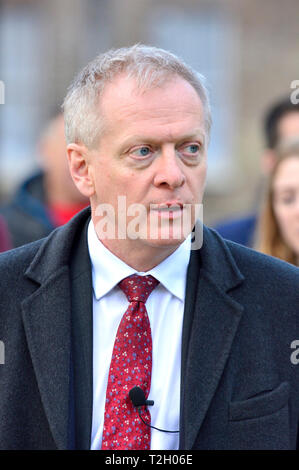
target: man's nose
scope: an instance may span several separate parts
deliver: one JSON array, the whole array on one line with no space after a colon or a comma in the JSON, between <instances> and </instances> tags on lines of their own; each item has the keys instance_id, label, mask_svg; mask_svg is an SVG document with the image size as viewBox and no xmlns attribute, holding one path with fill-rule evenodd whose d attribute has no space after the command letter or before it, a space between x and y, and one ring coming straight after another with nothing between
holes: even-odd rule
<instances>
[{"instance_id":1,"label":"man's nose","mask_svg":"<svg viewBox=\"0 0 299 470\"><path fill-rule=\"evenodd\" d=\"M156 160L156 165L155 170L154 185L157 187L162 185L171 189L177 188L181 186L185 183L185 175L183 171L183 162L178 158L175 148L168 148L161 151L160 155Z\"/></svg>"}]
</instances>

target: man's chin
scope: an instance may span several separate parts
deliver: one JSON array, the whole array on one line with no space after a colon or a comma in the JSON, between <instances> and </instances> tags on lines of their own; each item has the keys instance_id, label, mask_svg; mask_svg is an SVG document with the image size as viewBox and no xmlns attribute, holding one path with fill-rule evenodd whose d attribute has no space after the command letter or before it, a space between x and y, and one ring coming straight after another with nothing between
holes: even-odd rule
<instances>
[{"instance_id":1,"label":"man's chin","mask_svg":"<svg viewBox=\"0 0 299 470\"><path fill-rule=\"evenodd\" d=\"M185 240L187 238L183 236L177 237L168 236L167 238L162 236L159 236L155 238L151 237L142 238L141 240L144 244L145 245L157 248L167 248L167 247L171 248L175 248L182 244Z\"/></svg>"}]
</instances>

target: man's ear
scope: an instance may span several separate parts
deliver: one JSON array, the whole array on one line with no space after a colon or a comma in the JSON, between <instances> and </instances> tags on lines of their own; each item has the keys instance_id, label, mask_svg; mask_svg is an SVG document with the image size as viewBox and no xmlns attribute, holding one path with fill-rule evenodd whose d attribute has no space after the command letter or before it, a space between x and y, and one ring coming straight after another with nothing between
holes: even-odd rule
<instances>
[{"instance_id":1,"label":"man's ear","mask_svg":"<svg viewBox=\"0 0 299 470\"><path fill-rule=\"evenodd\" d=\"M67 153L69 165L70 172L73 180L77 188L85 197L90 198L94 194L95 190L93 181L90 160L91 162L91 157L87 148L82 144L78 144L72 143L67 145Z\"/></svg>"}]
</instances>

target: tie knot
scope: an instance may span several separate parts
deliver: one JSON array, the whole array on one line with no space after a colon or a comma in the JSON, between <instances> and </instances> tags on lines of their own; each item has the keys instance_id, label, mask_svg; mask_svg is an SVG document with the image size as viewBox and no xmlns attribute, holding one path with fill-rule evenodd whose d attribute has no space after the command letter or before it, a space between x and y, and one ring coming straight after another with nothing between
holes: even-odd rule
<instances>
[{"instance_id":1,"label":"tie knot","mask_svg":"<svg viewBox=\"0 0 299 470\"><path fill-rule=\"evenodd\" d=\"M147 300L150 294L153 290L160 282L150 275L141 276L134 274L122 280L119 284L120 288L122 289L126 296L129 302L137 301L145 303Z\"/></svg>"}]
</instances>

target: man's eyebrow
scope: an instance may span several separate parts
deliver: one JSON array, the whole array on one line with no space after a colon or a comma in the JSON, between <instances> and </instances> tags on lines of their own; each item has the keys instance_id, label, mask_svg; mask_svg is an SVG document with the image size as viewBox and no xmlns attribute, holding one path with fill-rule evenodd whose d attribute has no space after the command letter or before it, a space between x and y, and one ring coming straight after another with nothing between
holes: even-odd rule
<instances>
[{"instance_id":1,"label":"man's eyebrow","mask_svg":"<svg viewBox=\"0 0 299 470\"><path fill-rule=\"evenodd\" d=\"M278 185L275 189L282 193L287 193L296 191L298 187L298 185L293 184L289 183L285 183L280 186Z\"/></svg>"},{"instance_id":2,"label":"man's eyebrow","mask_svg":"<svg viewBox=\"0 0 299 470\"><path fill-rule=\"evenodd\" d=\"M122 146L126 146L131 144L132 143L159 143L163 140L164 141L165 139L159 139L152 136L140 134L136 134L125 139ZM201 130L196 130L186 134L182 135L177 138L173 139L179 142L181 142L191 140L195 140L199 138L199 137L203 140L203 144L205 144L206 138L205 133L200 129ZM172 136L170 139L173 140Z\"/></svg>"},{"instance_id":3,"label":"man's eyebrow","mask_svg":"<svg viewBox=\"0 0 299 470\"><path fill-rule=\"evenodd\" d=\"M199 136L203 141L203 143L205 143L206 137L205 133L201 130L198 130L189 134L187 134L183 136L179 139L180 141L191 140L195 139L196 140Z\"/></svg>"}]
</instances>

